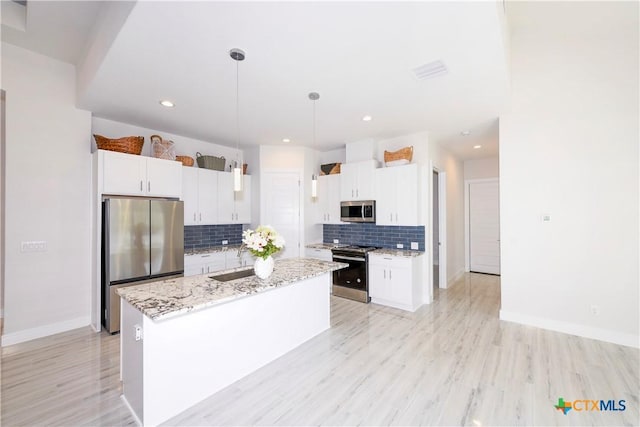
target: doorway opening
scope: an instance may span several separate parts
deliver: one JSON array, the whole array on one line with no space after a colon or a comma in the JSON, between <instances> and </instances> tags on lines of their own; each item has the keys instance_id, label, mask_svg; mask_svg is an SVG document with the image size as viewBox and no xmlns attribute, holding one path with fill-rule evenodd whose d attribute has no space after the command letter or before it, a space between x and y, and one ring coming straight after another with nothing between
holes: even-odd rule
<instances>
[{"instance_id":1,"label":"doorway opening","mask_svg":"<svg viewBox=\"0 0 640 427\"><path fill-rule=\"evenodd\" d=\"M429 178L429 187L431 194L429 200L429 212L430 220L428 228L429 239L427 239L432 252L428 259L429 268L428 271L430 287L429 292L433 300L439 297L439 289L447 287L447 253L446 248L447 244L446 231L446 173L440 170L436 167L432 166Z\"/></svg>"}]
</instances>

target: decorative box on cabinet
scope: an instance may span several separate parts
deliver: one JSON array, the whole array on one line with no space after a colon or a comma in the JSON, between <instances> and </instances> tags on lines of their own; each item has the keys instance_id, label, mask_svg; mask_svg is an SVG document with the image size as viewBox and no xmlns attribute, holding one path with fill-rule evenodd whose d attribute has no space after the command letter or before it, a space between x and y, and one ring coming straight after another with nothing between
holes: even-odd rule
<instances>
[{"instance_id":1,"label":"decorative box on cabinet","mask_svg":"<svg viewBox=\"0 0 640 427\"><path fill-rule=\"evenodd\" d=\"M421 305L421 292L420 268L422 260L422 256L411 257L393 256L369 253L369 294L373 303L389 306L413 312Z\"/></svg>"},{"instance_id":2,"label":"decorative box on cabinet","mask_svg":"<svg viewBox=\"0 0 640 427\"><path fill-rule=\"evenodd\" d=\"M418 202L418 164L409 164L411 165L380 168L375 170L376 192L376 225L382 225L414 226L419 225Z\"/></svg>"},{"instance_id":3,"label":"decorative box on cabinet","mask_svg":"<svg viewBox=\"0 0 640 427\"><path fill-rule=\"evenodd\" d=\"M98 150L99 168L102 174L102 194L160 197L181 197L182 191L182 165L178 162L110 151Z\"/></svg>"}]
</instances>

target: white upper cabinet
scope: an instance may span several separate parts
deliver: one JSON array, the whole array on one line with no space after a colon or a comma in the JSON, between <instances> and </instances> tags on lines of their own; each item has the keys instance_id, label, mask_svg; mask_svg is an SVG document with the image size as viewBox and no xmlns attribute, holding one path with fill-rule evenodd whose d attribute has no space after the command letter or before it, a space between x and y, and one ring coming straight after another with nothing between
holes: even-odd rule
<instances>
[{"instance_id":1,"label":"white upper cabinet","mask_svg":"<svg viewBox=\"0 0 640 427\"><path fill-rule=\"evenodd\" d=\"M375 200L375 190L374 173L377 167L377 160L368 160L363 162L347 163L341 165L340 194L340 201L347 201Z\"/></svg>"},{"instance_id":2,"label":"white upper cabinet","mask_svg":"<svg viewBox=\"0 0 640 427\"><path fill-rule=\"evenodd\" d=\"M180 162L102 150L99 150L99 160L103 176L102 194L167 197L181 197L182 189L182 166Z\"/></svg>"},{"instance_id":3,"label":"white upper cabinet","mask_svg":"<svg viewBox=\"0 0 640 427\"><path fill-rule=\"evenodd\" d=\"M340 217L341 174L329 175L319 176L317 185L318 195L315 201L316 222L323 224L341 224Z\"/></svg>"},{"instance_id":4,"label":"white upper cabinet","mask_svg":"<svg viewBox=\"0 0 640 427\"><path fill-rule=\"evenodd\" d=\"M376 225L382 225L414 226L419 225L418 200L418 164L412 164L404 166L399 166L375 169L376 201Z\"/></svg>"},{"instance_id":5,"label":"white upper cabinet","mask_svg":"<svg viewBox=\"0 0 640 427\"><path fill-rule=\"evenodd\" d=\"M185 225L212 225L218 223L218 202L217 191L218 173L212 170L189 167L183 167L183 185L182 198L184 202L184 212Z\"/></svg>"},{"instance_id":6,"label":"white upper cabinet","mask_svg":"<svg viewBox=\"0 0 640 427\"><path fill-rule=\"evenodd\" d=\"M242 175L243 181L243 190L240 192L233 192L233 174L229 172L218 172L218 224L245 224L251 222L251 177L247 175Z\"/></svg>"}]
</instances>

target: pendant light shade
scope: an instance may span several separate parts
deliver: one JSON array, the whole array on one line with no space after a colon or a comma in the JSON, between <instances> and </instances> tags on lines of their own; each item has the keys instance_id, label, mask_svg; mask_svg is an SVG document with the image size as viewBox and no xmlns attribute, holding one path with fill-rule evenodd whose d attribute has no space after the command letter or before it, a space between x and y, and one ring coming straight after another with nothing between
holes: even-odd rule
<instances>
[{"instance_id":1,"label":"pendant light shade","mask_svg":"<svg viewBox=\"0 0 640 427\"><path fill-rule=\"evenodd\" d=\"M236 125L237 129L236 148L239 153L239 137L240 133L239 118L239 62L244 60L246 55L244 51L235 47L229 52L230 56L236 63ZM243 188L243 184L241 162L236 161L233 170L233 188L234 192L241 192Z\"/></svg>"},{"instance_id":2,"label":"pendant light shade","mask_svg":"<svg viewBox=\"0 0 640 427\"><path fill-rule=\"evenodd\" d=\"M316 108L315 110L316 102L320 96L317 92L312 92L308 94L308 98L313 101L313 145L315 149L316 143ZM311 198L317 198L317 175L313 174L311 182Z\"/></svg>"},{"instance_id":3,"label":"pendant light shade","mask_svg":"<svg viewBox=\"0 0 640 427\"><path fill-rule=\"evenodd\" d=\"M317 198L317 177L314 173L312 176L311 185L311 197L313 198Z\"/></svg>"}]
</instances>

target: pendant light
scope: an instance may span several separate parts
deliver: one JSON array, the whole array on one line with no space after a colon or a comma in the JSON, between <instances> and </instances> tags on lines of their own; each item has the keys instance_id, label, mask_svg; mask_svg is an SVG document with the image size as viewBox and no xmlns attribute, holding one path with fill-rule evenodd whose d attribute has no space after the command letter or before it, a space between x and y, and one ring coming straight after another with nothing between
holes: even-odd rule
<instances>
[{"instance_id":1,"label":"pendant light","mask_svg":"<svg viewBox=\"0 0 640 427\"><path fill-rule=\"evenodd\" d=\"M313 101L313 144L315 149L316 143L316 102L320 96L317 92L312 92L308 94L308 98ZM317 175L312 174L311 187L311 198L317 198Z\"/></svg>"},{"instance_id":2,"label":"pendant light","mask_svg":"<svg viewBox=\"0 0 640 427\"><path fill-rule=\"evenodd\" d=\"M239 115L239 62L245 60L245 52L239 48L230 49L230 55L233 60L236 61L236 132L236 148L239 153L239 140L240 136ZM241 164L236 160L233 170L233 188L234 192L238 192L242 191L242 173ZM238 154L236 154L237 159Z\"/></svg>"}]
</instances>

